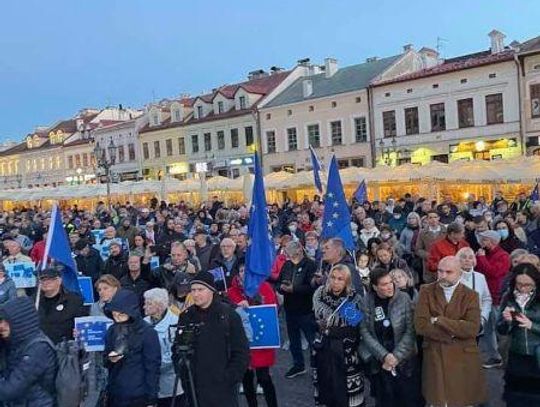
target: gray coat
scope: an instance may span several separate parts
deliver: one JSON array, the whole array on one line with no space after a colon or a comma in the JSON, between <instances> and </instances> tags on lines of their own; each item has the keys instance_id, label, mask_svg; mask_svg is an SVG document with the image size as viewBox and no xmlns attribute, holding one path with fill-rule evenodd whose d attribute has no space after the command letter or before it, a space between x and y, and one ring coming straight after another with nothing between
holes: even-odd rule
<instances>
[{"instance_id":1,"label":"gray coat","mask_svg":"<svg viewBox=\"0 0 540 407\"><path fill-rule=\"evenodd\" d=\"M2 304L16 297L17 295L17 290L14 281L8 276L6 276L4 280L0 285L0 304Z\"/></svg>"},{"instance_id":2,"label":"gray coat","mask_svg":"<svg viewBox=\"0 0 540 407\"><path fill-rule=\"evenodd\" d=\"M371 292L364 297L362 304L362 310L364 314L360 329L362 337L362 342L361 346L378 362L376 371L381 368L384 358L388 353L392 353L398 360L400 364L404 361L408 360L416 354L416 338L414 326L413 309L412 303L408 295L396 289L395 293L389 302L388 311L389 317L394 333L394 349L385 349L379 341L375 332L374 320L375 300L375 293Z\"/></svg>"}]
</instances>

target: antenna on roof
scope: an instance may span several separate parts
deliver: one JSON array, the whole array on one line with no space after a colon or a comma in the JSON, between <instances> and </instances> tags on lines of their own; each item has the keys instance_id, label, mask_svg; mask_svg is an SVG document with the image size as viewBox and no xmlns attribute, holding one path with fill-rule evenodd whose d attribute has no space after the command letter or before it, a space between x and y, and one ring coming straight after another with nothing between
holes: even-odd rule
<instances>
[{"instance_id":1,"label":"antenna on roof","mask_svg":"<svg viewBox=\"0 0 540 407\"><path fill-rule=\"evenodd\" d=\"M440 57L441 55L441 51L444 47L445 45L443 44L449 42L449 40L443 38L438 36L437 39L436 50Z\"/></svg>"}]
</instances>

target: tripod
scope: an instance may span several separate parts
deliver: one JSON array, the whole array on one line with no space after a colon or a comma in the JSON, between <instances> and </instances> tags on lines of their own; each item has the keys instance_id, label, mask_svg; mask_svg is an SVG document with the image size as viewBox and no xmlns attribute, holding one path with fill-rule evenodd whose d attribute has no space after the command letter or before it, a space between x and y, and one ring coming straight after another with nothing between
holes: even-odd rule
<instances>
[{"instance_id":1,"label":"tripod","mask_svg":"<svg viewBox=\"0 0 540 407\"><path fill-rule=\"evenodd\" d=\"M190 346L185 346L179 345L177 348L177 360L174 361L175 372L176 374L173 392L173 398L171 403L171 407L175 407L179 382L181 380L185 387L186 398L188 407L199 407L199 405L196 393L192 367L191 363L191 359L194 353L194 349Z\"/></svg>"}]
</instances>

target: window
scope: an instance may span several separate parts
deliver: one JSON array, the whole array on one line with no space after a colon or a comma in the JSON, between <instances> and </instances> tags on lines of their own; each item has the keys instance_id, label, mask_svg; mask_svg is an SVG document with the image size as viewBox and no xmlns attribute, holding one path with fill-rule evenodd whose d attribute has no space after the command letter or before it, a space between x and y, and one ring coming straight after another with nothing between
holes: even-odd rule
<instances>
[{"instance_id":1,"label":"window","mask_svg":"<svg viewBox=\"0 0 540 407\"><path fill-rule=\"evenodd\" d=\"M431 129L432 132L438 131L442 131L446 129L445 116L445 108L444 103L434 104L430 105Z\"/></svg>"},{"instance_id":2,"label":"window","mask_svg":"<svg viewBox=\"0 0 540 407\"><path fill-rule=\"evenodd\" d=\"M385 95L385 97L390 97L391 95L391 93L390 92L386 92Z\"/></svg>"},{"instance_id":3,"label":"window","mask_svg":"<svg viewBox=\"0 0 540 407\"><path fill-rule=\"evenodd\" d=\"M184 137L179 137L178 140L178 149L179 155L185 155L185 141Z\"/></svg>"},{"instance_id":4,"label":"window","mask_svg":"<svg viewBox=\"0 0 540 407\"><path fill-rule=\"evenodd\" d=\"M174 112L174 117L177 122L181 121L181 111L178 109L177 108Z\"/></svg>"},{"instance_id":5,"label":"window","mask_svg":"<svg viewBox=\"0 0 540 407\"><path fill-rule=\"evenodd\" d=\"M211 151L212 147L211 137L211 133L204 133L204 147L205 151Z\"/></svg>"},{"instance_id":6,"label":"window","mask_svg":"<svg viewBox=\"0 0 540 407\"><path fill-rule=\"evenodd\" d=\"M218 101L218 114L220 114L224 112L224 106L223 101Z\"/></svg>"},{"instance_id":7,"label":"window","mask_svg":"<svg viewBox=\"0 0 540 407\"><path fill-rule=\"evenodd\" d=\"M81 167L81 158L80 154L76 154L75 157L75 166L77 167Z\"/></svg>"},{"instance_id":8,"label":"window","mask_svg":"<svg viewBox=\"0 0 540 407\"><path fill-rule=\"evenodd\" d=\"M166 152L167 156L172 156L173 154L173 150L172 139L168 139L164 142L166 142Z\"/></svg>"},{"instance_id":9,"label":"window","mask_svg":"<svg viewBox=\"0 0 540 407\"><path fill-rule=\"evenodd\" d=\"M134 143L129 143L128 146L128 160L130 161L134 161L135 159L135 147Z\"/></svg>"},{"instance_id":10,"label":"window","mask_svg":"<svg viewBox=\"0 0 540 407\"><path fill-rule=\"evenodd\" d=\"M355 140L357 143L362 142L366 142L367 140L367 125L366 118L364 117L354 118L355 134Z\"/></svg>"},{"instance_id":11,"label":"window","mask_svg":"<svg viewBox=\"0 0 540 407\"><path fill-rule=\"evenodd\" d=\"M356 167L364 167L364 158L353 158L355 159L351 159L351 166Z\"/></svg>"},{"instance_id":12,"label":"window","mask_svg":"<svg viewBox=\"0 0 540 407\"><path fill-rule=\"evenodd\" d=\"M361 97L356 97L355 99L355 103L361 103Z\"/></svg>"},{"instance_id":13,"label":"window","mask_svg":"<svg viewBox=\"0 0 540 407\"><path fill-rule=\"evenodd\" d=\"M434 84L433 83L432 88L435 89L439 88L439 84Z\"/></svg>"},{"instance_id":14,"label":"window","mask_svg":"<svg viewBox=\"0 0 540 407\"><path fill-rule=\"evenodd\" d=\"M460 83L463 84L467 83L467 80L468 79L464 78L460 80Z\"/></svg>"},{"instance_id":15,"label":"window","mask_svg":"<svg viewBox=\"0 0 540 407\"><path fill-rule=\"evenodd\" d=\"M407 91L408 94L413 93L413 89L412 88L408 88Z\"/></svg>"},{"instance_id":16,"label":"window","mask_svg":"<svg viewBox=\"0 0 540 407\"><path fill-rule=\"evenodd\" d=\"M383 121L384 137L391 137L396 136L396 124L395 111L394 110L390 111L383 112Z\"/></svg>"},{"instance_id":17,"label":"window","mask_svg":"<svg viewBox=\"0 0 540 407\"><path fill-rule=\"evenodd\" d=\"M73 169L73 156L69 155L71 156L68 156L68 167L69 169Z\"/></svg>"},{"instance_id":18,"label":"window","mask_svg":"<svg viewBox=\"0 0 540 407\"><path fill-rule=\"evenodd\" d=\"M241 96L240 95L239 100L240 109L246 109L246 98L245 96Z\"/></svg>"},{"instance_id":19,"label":"window","mask_svg":"<svg viewBox=\"0 0 540 407\"><path fill-rule=\"evenodd\" d=\"M287 131L288 151L294 151L298 149L297 136L297 129L295 128L288 128Z\"/></svg>"},{"instance_id":20,"label":"window","mask_svg":"<svg viewBox=\"0 0 540 407\"><path fill-rule=\"evenodd\" d=\"M124 147L123 145L119 145L118 148L118 155L119 163L123 163L125 160L125 154Z\"/></svg>"},{"instance_id":21,"label":"window","mask_svg":"<svg viewBox=\"0 0 540 407\"><path fill-rule=\"evenodd\" d=\"M349 167L349 160L347 159L340 159L336 162L338 163L338 167L339 169L343 169Z\"/></svg>"},{"instance_id":22,"label":"window","mask_svg":"<svg viewBox=\"0 0 540 407\"><path fill-rule=\"evenodd\" d=\"M498 124L504 122L503 108L503 97L502 93L497 94L486 95L486 103L487 123L488 125L493 124Z\"/></svg>"},{"instance_id":23,"label":"window","mask_svg":"<svg viewBox=\"0 0 540 407\"><path fill-rule=\"evenodd\" d=\"M160 158L161 156L160 146L160 142L158 141L154 141L154 158Z\"/></svg>"},{"instance_id":24,"label":"window","mask_svg":"<svg viewBox=\"0 0 540 407\"><path fill-rule=\"evenodd\" d=\"M245 127L245 136L246 146L250 146L250 145L254 144L253 127L251 126L247 126L249 127Z\"/></svg>"},{"instance_id":25,"label":"window","mask_svg":"<svg viewBox=\"0 0 540 407\"><path fill-rule=\"evenodd\" d=\"M343 140L342 139L342 128L341 121L334 121L330 123L331 131L332 145L341 145Z\"/></svg>"},{"instance_id":26,"label":"window","mask_svg":"<svg viewBox=\"0 0 540 407\"><path fill-rule=\"evenodd\" d=\"M225 135L224 131L217 131L217 137L218 149L221 150L225 149Z\"/></svg>"},{"instance_id":27,"label":"window","mask_svg":"<svg viewBox=\"0 0 540 407\"><path fill-rule=\"evenodd\" d=\"M234 128L236 129L231 129L231 148L238 148L239 146L239 138L238 129Z\"/></svg>"},{"instance_id":28,"label":"window","mask_svg":"<svg viewBox=\"0 0 540 407\"><path fill-rule=\"evenodd\" d=\"M540 84L535 84L530 86L531 109L531 117L534 118L539 118L540 116Z\"/></svg>"},{"instance_id":29,"label":"window","mask_svg":"<svg viewBox=\"0 0 540 407\"><path fill-rule=\"evenodd\" d=\"M405 116L406 135L411 135L419 133L419 124L418 107L411 107L409 108L405 108L404 112Z\"/></svg>"},{"instance_id":30,"label":"window","mask_svg":"<svg viewBox=\"0 0 540 407\"><path fill-rule=\"evenodd\" d=\"M489 78L496 78L496 73L490 73L489 76Z\"/></svg>"},{"instance_id":31,"label":"window","mask_svg":"<svg viewBox=\"0 0 540 407\"><path fill-rule=\"evenodd\" d=\"M332 101L331 106L333 107L331 108L336 108L337 106L337 102L336 101Z\"/></svg>"},{"instance_id":32,"label":"window","mask_svg":"<svg viewBox=\"0 0 540 407\"><path fill-rule=\"evenodd\" d=\"M474 126L474 120L473 99L469 98L457 101L458 114L458 122L459 128L463 128L470 127Z\"/></svg>"},{"instance_id":33,"label":"window","mask_svg":"<svg viewBox=\"0 0 540 407\"><path fill-rule=\"evenodd\" d=\"M82 158L83 167L88 167L89 164L88 155L87 153L83 153ZM49 162L49 168L51 169L53 168L52 157L50 157Z\"/></svg>"},{"instance_id":34,"label":"window","mask_svg":"<svg viewBox=\"0 0 540 407\"><path fill-rule=\"evenodd\" d=\"M154 114L153 117L152 122L153 120L153 125L156 126L159 124L159 118L158 114Z\"/></svg>"},{"instance_id":35,"label":"window","mask_svg":"<svg viewBox=\"0 0 540 407\"><path fill-rule=\"evenodd\" d=\"M191 136L192 152L194 153L198 153L199 151L199 146L198 135L193 135Z\"/></svg>"},{"instance_id":36,"label":"window","mask_svg":"<svg viewBox=\"0 0 540 407\"><path fill-rule=\"evenodd\" d=\"M292 110L290 109L288 110L287 111L287 115L290 116L292 115Z\"/></svg>"},{"instance_id":37,"label":"window","mask_svg":"<svg viewBox=\"0 0 540 407\"><path fill-rule=\"evenodd\" d=\"M309 112L313 112L314 110L314 106L312 105L310 105L308 109Z\"/></svg>"},{"instance_id":38,"label":"window","mask_svg":"<svg viewBox=\"0 0 540 407\"><path fill-rule=\"evenodd\" d=\"M143 158L145 159L149 159L149 151L148 142L147 144L146 142L142 144L143 150Z\"/></svg>"},{"instance_id":39,"label":"window","mask_svg":"<svg viewBox=\"0 0 540 407\"><path fill-rule=\"evenodd\" d=\"M203 117L203 106L197 106L197 118L200 119Z\"/></svg>"},{"instance_id":40,"label":"window","mask_svg":"<svg viewBox=\"0 0 540 407\"><path fill-rule=\"evenodd\" d=\"M270 120L271 118L271 113L267 113L266 116L266 120Z\"/></svg>"},{"instance_id":41,"label":"window","mask_svg":"<svg viewBox=\"0 0 540 407\"><path fill-rule=\"evenodd\" d=\"M267 147L267 153L275 153L276 151L276 144L275 131L267 131L266 133Z\"/></svg>"},{"instance_id":42,"label":"window","mask_svg":"<svg viewBox=\"0 0 540 407\"><path fill-rule=\"evenodd\" d=\"M312 124L314 125L309 125L307 126L308 136L308 144L315 148L319 148L321 144L320 143L320 134L319 125L317 124Z\"/></svg>"}]
</instances>

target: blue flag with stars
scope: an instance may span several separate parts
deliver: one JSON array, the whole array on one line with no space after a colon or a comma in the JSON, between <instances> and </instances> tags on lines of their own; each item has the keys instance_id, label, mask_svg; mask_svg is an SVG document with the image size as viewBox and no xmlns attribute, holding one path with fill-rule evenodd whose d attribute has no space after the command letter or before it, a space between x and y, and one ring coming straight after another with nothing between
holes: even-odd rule
<instances>
[{"instance_id":1,"label":"blue flag with stars","mask_svg":"<svg viewBox=\"0 0 540 407\"><path fill-rule=\"evenodd\" d=\"M346 250L355 250L356 247L354 241L351 228L351 215L346 200L345 195L339 173L337 162L335 156L331 160L328 176L327 190L325 195L324 202L323 223L322 227L321 240L337 237L343 239Z\"/></svg>"},{"instance_id":2,"label":"blue flag with stars","mask_svg":"<svg viewBox=\"0 0 540 407\"><path fill-rule=\"evenodd\" d=\"M367 202L367 187L365 181L366 180L362 180L357 189L354 193L353 195L357 202L361 204L363 204L366 200Z\"/></svg>"},{"instance_id":3,"label":"blue flag with stars","mask_svg":"<svg viewBox=\"0 0 540 407\"><path fill-rule=\"evenodd\" d=\"M355 327L361 322L363 318L363 314L356 304L355 304L348 299L345 299L338 308L338 315L350 326Z\"/></svg>"},{"instance_id":4,"label":"blue flag with stars","mask_svg":"<svg viewBox=\"0 0 540 407\"><path fill-rule=\"evenodd\" d=\"M265 193L264 182L260 161L257 152L254 157L255 173L248 229L248 234L250 242L246 254L245 268L244 287L245 294L249 297L253 297L258 293L260 285L270 276L272 266L274 259L274 246L270 236L268 212Z\"/></svg>"},{"instance_id":5,"label":"blue flag with stars","mask_svg":"<svg viewBox=\"0 0 540 407\"><path fill-rule=\"evenodd\" d=\"M276 348L280 348L280 337L278 319L277 309L276 305L261 305L259 306L252 306L247 309L249 319L253 332L253 337L250 343L250 349Z\"/></svg>"},{"instance_id":6,"label":"blue flag with stars","mask_svg":"<svg viewBox=\"0 0 540 407\"><path fill-rule=\"evenodd\" d=\"M322 169L320 162L312 146L311 145L309 146L314 178L314 183L317 190L321 193L323 192L323 188L320 173Z\"/></svg>"},{"instance_id":7,"label":"blue flag with stars","mask_svg":"<svg viewBox=\"0 0 540 407\"><path fill-rule=\"evenodd\" d=\"M533 203L540 200L539 185L540 184L536 183L535 187L530 197L531 201L533 201Z\"/></svg>"}]
</instances>

